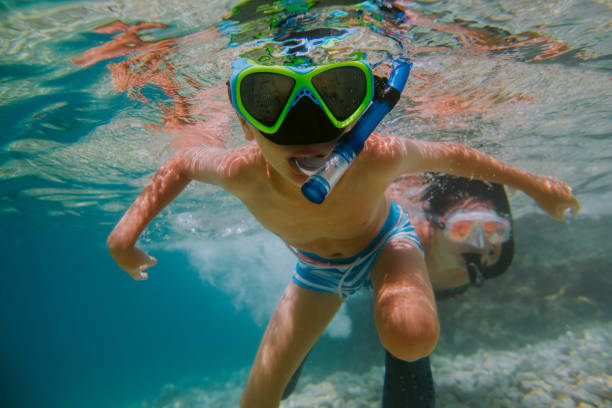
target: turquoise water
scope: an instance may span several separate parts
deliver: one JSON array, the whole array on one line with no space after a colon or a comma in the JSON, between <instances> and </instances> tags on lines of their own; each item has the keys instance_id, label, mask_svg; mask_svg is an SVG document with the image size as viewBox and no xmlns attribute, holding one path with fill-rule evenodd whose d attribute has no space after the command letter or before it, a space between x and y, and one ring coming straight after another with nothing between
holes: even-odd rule
<instances>
[{"instance_id":1,"label":"turquoise water","mask_svg":"<svg viewBox=\"0 0 612 408\"><path fill-rule=\"evenodd\" d=\"M13 407L162 407L186 400L196 406L234 406L266 321L292 272L292 256L276 238L262 229L236 199L211 186L193 185L150 225L140 243L159 260L148 281L136 283L116 267L106 252L105 238L145 183L176 147L200 143L238 145L244 142L226 100L225 81L243 35L269 29L272 10L244 3L227 19L237 2L99 1L46 2L0 1L0 223L3 233L0 292L0 403ZM442 338L433 357L438 393L450 393L454 387L448 367L468 367L484 353L524 352L544 342L587 344L603 330L608 340L587 356L610 364L610 322L612 317L609 228L612 224L612 73L612 10L606 1L452 1L398 2L409 20L399 23L372 3L357 5L347 1L313 3L333 22L349 18L370 58L397 52L401 42L415 66L402 100L379 129L406 137L463 142L528 170L566 180L584 207L579 216L563 224L549 219L521 192L510 197L516 221L517 253L512 269L503 277L453 303L441 304ZM364 373L383 364L382 355L369 316L367 293L348 303L314 350L301 385L318 384L335 372ZM584 360L576 369L569 353L549 356L595 380L612 383L608 364L603 370ZM484 389L460 395L465 406L488 406ZM608 404L612 396L595 390L591 405ZM348 362L337 350L349 350L360 356ZM498 388L512 399L514 390L500 382ZM503 373L490 370L489 378L503 378ZM293 1L291 9L298 13L303 3ZM157 23L137 30L140 22ZM590 401L572 394L573 402ZM463 354L468 360L447 360Z\"/></svg>"}]
</instances>

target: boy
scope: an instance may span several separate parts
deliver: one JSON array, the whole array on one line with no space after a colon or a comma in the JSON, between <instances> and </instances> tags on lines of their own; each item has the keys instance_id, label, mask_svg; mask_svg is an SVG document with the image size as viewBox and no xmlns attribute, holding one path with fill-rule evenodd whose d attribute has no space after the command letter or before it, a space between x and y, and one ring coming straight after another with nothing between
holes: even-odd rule
<instances>
[{"instance_id":1,"label":"boy","mask_svg":"<svg viewBox=\"0 0 612 408\"><path fill-rule=\"evenodd\" d=\"M565 184L552 178L540 177L503 163L473 149L451 143L423 142L373 134L353 164L321 205L312 204L301 195L300 187L314 171L322 165L341 135L356 122L370 102L375 87L371 69L362 61L296 69L274 66L240 65L230 80L230 96L248 144L234 149L201 147L179 150L164 164L117 225L108 239L109 250L116 262L136 280L147 279L146 269L157 262L134 245L146 225L193 180L217 185L238 197L265 227L280 237L298 255L298 266L266 329L241 400L241 407L277 407L284 389L291 376L342 304L343 299L363 286L373 286L375 322L381 342L390 353L403 360L413 361L428 355L436 345L439 327L433 292L420 245L408 218L384 191L400 174L430 171L451 173L459 176L487 180L520 189L532 197L541 208L557 219L563 219L566 210L577 213L580 206Z\"/></svg>"}]
</instances>

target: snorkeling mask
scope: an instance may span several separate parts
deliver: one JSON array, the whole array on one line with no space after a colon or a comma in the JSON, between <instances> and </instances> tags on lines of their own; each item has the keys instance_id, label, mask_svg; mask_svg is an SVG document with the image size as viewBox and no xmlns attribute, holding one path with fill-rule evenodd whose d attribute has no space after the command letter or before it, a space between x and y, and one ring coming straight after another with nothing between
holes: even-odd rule
<instances>
[{"instance_id":1,"label":"snorkeling mask","mask_svg":"<svg viewBox=\"0 0 612 408\"><path fill-rule=\"evenodd\" d=\"M367 61L348 61L319 66L300 67L256 65L246 58L237 58L232 65L233 73L228 83L230 95L233 107L244 119L260 131L267 138L274 143L282 145L299 145L331 142L340 136L345 128L354 122L366 109L372 100L374 92L374 76Z\"/></svg>"},{"instance_id":2,"label":"snorkeling mask","mask_svg":"<svg viewBox=\"0 0 612 408\"><path fill-rule=\"evenodd\" d=\"M496 245L505 242L510 238L511 226L509 221L490 211L471 211L459 210L454 212L448 217L444 221L445 226L444 231L445 236L450 240L459 243L464 243L472 247L480 249L484 249L487 243L490 245Z\"/></svg>"},{"instance_id":3,"label":"snorkeling mask","mask_svg":"<svg viewBox=\"0 0 612 408\"><path fill-rule=\"evenodd\" d=\"M512 227L508 219L500 216L493 211L480 211L458 210L453 212L446 218L434 215L429 215L430 219L443 230L445 237L452 242L464 244L477 249L483 249L488 245L503 245L511 244ZM485 280L499 275L498 268L481 265L481 253L464 253L464 257L470 282L475 286L479 287L483 285Z\"/></svg>"}]
</instances>

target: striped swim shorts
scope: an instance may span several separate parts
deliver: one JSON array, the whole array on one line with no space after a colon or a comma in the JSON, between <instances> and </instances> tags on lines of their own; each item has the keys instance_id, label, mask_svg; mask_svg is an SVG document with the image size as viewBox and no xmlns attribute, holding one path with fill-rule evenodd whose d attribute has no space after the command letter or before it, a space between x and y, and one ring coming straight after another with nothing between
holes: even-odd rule
<instances>
[{"instance_id":1,"label":"striped swim shorts","mask_svg":"<svg viewBox=\"0 0 612 408\"><path fill-rule=\"evenodd\" d=\"M423 252L415 231L408 217L397 203L392 202L390 211L386 221L375 239L362 251L357 255L347 258L326 259L314 254L294 249L297 259L297 266L292 278L297 285L312 290L330 293L337 293L342 297L346 297L356 292L363 286L371 287L370 270L376 259L378 254L387 242L399 239L412 241Z\"/></svg>"}]
</instances>

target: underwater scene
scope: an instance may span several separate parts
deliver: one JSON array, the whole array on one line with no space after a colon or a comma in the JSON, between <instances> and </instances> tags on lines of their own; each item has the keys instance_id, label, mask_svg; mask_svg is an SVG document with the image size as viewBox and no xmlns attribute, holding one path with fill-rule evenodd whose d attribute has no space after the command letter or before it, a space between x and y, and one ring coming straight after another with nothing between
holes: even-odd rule
<instances>
[{"instance_id":1,"label":"underwater scene","mask_svg":"<svg viewBox=\"0 0 612 408\"><path fill-rule=\"evenodd\" d=\"M512 212L513 259L508 271L446 299L436 299L441 334L430 358L436 407L612 407L612 17L612 3L606 0L551 0L298 1L92 0L65 1L1 0L0 7L0 224L4 236L0 250L0 406L20 408L124 408L237 407L268 320L296 268L295 256L278 236L263 227L239 199L217 186L193 182L153 220L140 237L137 245L158 260L145 281L136 281L118 267L109 254L106 238L158 169L179 149L197 146L233 148L248 144L227 92L233 62L238 56L267 64L326 64L360 59L370 62L375 75L389 76L388 60L408 58L413 66L400 100L375 131L408 139L465 144L527 171L565 181L581 204L580 212L562 221L550 217L524 192L506 188ZM386 357L375 327L372 290L363 289L347 299L308 356L292 394L280 403L282 408L434 406L382 402ZM398 182L395 193L408 198L411 191ZM345 206L357 205L361 197L353 197Z\"/></svg>"}]
</instances>

